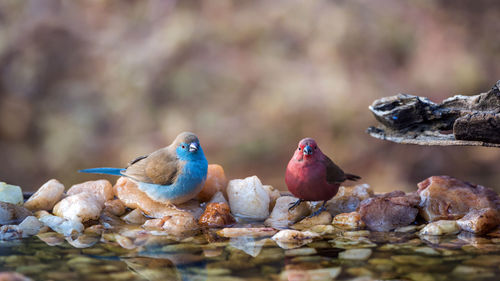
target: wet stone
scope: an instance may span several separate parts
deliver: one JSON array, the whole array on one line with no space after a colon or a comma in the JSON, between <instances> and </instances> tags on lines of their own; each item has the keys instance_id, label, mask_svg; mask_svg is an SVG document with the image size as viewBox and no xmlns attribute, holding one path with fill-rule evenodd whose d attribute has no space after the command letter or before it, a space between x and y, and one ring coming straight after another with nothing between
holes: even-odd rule
<instances>
[{"instance_id":1,"label":"wet stone","mask_svg":"<svg viewBox=\"0 0 500 281\"><path fill-rule=\"evenodd\" d=\"M402 226L406 226L414 222L418 211L416 207L419 202L418 196L415 194L406 194L400 191L396 191L365 200L360 204L359 211L361 218L368 228L373 231L390 231Z\"/></svg>"},{"instance_id":2,"label":"wet stone","mask_svg":"<svg viewBox=\"0 0 500 281\"><path fill-rule=\"evenodd\" d=\"M50 211L58 201L62 198L65 186L55 179L51 179L40 187L24 204L24 207L28 209L33 211L44 210Z\"/></svg>"},{"instance_id":3,"label":"wet stone","mask_svg":"<svg viewBox=\"0 0 500 281\"><path fill-rule=\"evenodd\" d=\"M419 211L423 218L429 221L460 219L471 211L488 208L498 209L500 206L500 197L492 189L458 180L454 178L446 176L433 176L417 184L419 188L417 192L420 197ZM462 199L467 198L467 200Z\"/></svg>"}]
</instances>

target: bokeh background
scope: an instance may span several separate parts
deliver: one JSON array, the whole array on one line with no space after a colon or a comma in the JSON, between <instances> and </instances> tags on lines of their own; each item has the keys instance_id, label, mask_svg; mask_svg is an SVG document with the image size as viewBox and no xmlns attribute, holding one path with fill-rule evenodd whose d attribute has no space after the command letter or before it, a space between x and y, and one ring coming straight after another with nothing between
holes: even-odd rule
<instances>
[{"instance_id":1,"label":"bokeh background","mask_svg":"<svg viewBox=\"0 0 500 281\"><path fill-rule=\"evenodd\" d=\"M229 178L240 178L256 174L266 183L285 190L284 170L299 140L307 135L316 138L323 151L348 172L358 174L378 192L400 189L416 190L416 183L432 175L446 174L500 190L500 149L477 147L427 147L396 144L373 139L364 132L367 127L376 123L367 107L376 99L401 92L429 97L436 102L455 94L472 95L489 90L500 77L500 6L497 1L368 1L243 1L239 0L189 1L110 1L2 0L0 6L0 180L19 185L25 190L34 190L50 178L57 178L67 186L99 177L76 173L77 169L104 166L125 166L129 160L169 144L180 131L194 131L200 138L209 162L223 165Z\"/></svg>"}]
</instances>

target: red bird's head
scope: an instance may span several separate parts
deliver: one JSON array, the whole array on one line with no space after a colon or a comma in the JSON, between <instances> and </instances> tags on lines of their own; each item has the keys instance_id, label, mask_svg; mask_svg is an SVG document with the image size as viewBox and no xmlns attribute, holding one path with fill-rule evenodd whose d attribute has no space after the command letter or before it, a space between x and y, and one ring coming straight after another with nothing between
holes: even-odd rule
<instances>
[{"instance_id":1,"label":"red bird's head","mask_svg":"<svg viewBox=\"0 0 500 281\"><path fill-rule=\"evenodd\" d=\"M321 152L315 140L311 138L304 138L299 142L298 147L295 153L294 154L294 158L300 161L304 159L308 159L315 158L320 155L321 155Z\"/></svg>"}]
</instances>

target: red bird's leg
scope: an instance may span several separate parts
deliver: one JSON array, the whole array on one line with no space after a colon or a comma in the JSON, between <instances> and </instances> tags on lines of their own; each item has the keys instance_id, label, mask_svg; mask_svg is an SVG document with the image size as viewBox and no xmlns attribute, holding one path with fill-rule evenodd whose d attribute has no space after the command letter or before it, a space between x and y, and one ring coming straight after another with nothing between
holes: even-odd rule
<instances>
[{"instance_id":1,"label":"red bird's leg","mask_svg":"<svg viewBox=\"0 0 500 281\"><path fill-rule=\"evenodd\" d=\"M290 205L289 209L287 210L290 211L297 206L302 202L305 200L301 199L298 199L297 201L291 204Z\"/></svg>"},{"instance_id":2,"label":"red bird's leg","mask_svg":"<svg viewBox=\"0 0 500 281\"><path fill-rule=\"evenodd\" d=\"M314 212L309 216L308 215L309 219L311 217L313 217L320 214L321 212L326 211L326 207L325 207L327 200L325 200L322 205L318 210Z\"/></svg>"}]
</instances>

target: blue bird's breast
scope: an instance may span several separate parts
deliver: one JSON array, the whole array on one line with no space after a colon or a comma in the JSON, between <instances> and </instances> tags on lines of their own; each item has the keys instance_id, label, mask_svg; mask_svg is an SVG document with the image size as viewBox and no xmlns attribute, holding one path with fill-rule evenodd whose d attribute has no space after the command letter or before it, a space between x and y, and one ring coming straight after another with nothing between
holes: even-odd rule
<instances>
[{"instance_id":1,"label":"blue bird's breast","mask_svg":"<svg viewBox=\"0 0 500 281\"><path fill-rule=\"evenodd\" d=\"M170 185L162 185L142 182L138 182L139 189L145 192L153 200L163 203L181 204L193 198L201 191L207 176L208 163L204 156L203 159L187 161L182 161L181 165L182 169L178 175L175 182Z\"/></svg>"}]
</instances>

